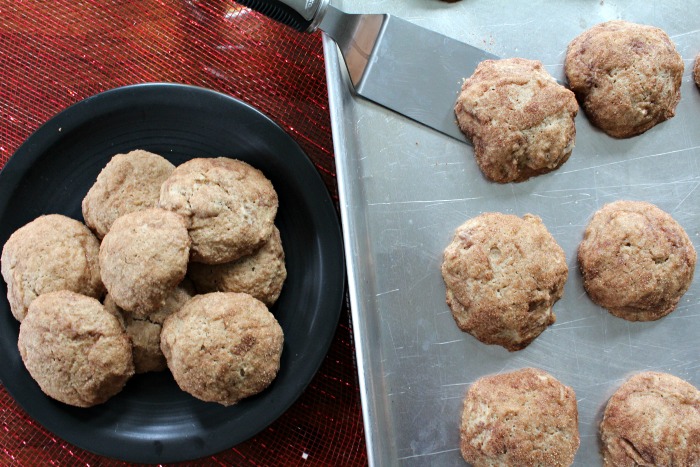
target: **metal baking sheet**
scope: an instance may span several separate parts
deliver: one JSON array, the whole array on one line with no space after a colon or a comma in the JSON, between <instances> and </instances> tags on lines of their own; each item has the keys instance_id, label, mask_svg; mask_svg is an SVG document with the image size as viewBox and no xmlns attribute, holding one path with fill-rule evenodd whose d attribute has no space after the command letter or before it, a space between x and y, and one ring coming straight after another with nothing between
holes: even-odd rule
<instances>
[{"instance_id":1,"label":"metal baking sheet","mask_svg":"<svg viewBox=\"0 0 700 467\"><path fill-rule=\"evenodd\" d=\"M577 118L577 143L570 160L557 171L519 184L497 185L484 180L474 160L472 148L351 95L335 45L325 39L325 52L358 367L370 463L377 466L464 465L459 449L459 423L464 395L471 383L481 376L532 366L542 368L577 391L581 440L575 466L601 465L597 430L606 401L630 374L644 370L666 371L700 386L700 316L700 273L674 313L654 323L632 323L616 318L592 303L584 292L575 254L590 215L605 203L621 199L647 200L672 214L700 249L700 95L691 78L693 59L700 50L700 32L699 1L636 2L632 1L484 2L465 0L453 4L435 0L338 0L335 5L350 12L387 12L505 57L539 58L556 78L564 82L563 63L567 44L584 30L602 21L621 19L658 26L669 34L686 63L681 100L674 118L637 137L617 141L591 127L582 111ZM539 215L566 253L569 273L564 296L554 307L558 320L523 351L510 353L498 346L486 346L458 329L445 302L445 289L440 272L443 251L451 239L455 228L469 218L486 211Z\"/></svg>"}]
</instances>

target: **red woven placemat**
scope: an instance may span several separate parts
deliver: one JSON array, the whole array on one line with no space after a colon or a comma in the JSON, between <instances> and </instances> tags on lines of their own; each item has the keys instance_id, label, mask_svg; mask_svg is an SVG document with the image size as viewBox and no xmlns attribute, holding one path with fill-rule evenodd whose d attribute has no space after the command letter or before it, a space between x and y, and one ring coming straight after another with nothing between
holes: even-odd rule
<instances>
[{"instance_id":1,"label":"red woven placemat","mask_svg":"<svg viewBox=\"0 0 700 467\"><path fill-rule=\"evenodd\" d=\"M22 1L7 0L0 4L0 168L32 132L56 113L82 99L111 88L143 82L165 81L199 85L232 95L254 106L281 125L303 148L318 169L335 200L337 192L321 39L320 34L300 34L228 1L146 0ZM349 317L347 307L343 311L333 344L320 370L298 401L278 420L254 438L217 455L191 463L197 465L363 465L367 463ZM30 418L0 385L0 465L126 465L82 450L48 432Z\"/></svg>"}]
</instances>

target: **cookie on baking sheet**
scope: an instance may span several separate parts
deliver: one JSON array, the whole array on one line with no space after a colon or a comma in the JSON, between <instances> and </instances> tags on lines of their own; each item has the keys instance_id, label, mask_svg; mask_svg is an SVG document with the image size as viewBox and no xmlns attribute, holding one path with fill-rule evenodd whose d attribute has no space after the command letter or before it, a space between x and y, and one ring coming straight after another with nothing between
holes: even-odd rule
<instances>
[{"instance_id":1,"label":"cookie on baking sheet","mask_svg":"<svg viewBox=\"0 0 700 467\"><path fill-rule=\"evenodd\" d=\"M119 307L142 316L150 314L163 307L167 296L185 278L189 255L190 241L184 219L177 214L162 209L154 208L130 213L117 219L100 245L99 259L103 282L112 298Z\"/></svg>"},{"instance_id":2,"label":"cookie on baking sheet","mask_svg":"<svg viewBox=\"0 0 700 467\"><path fill-rule=\"evenodd\" d=\"M466 461L475 466L567 466L572 464L580 443L578 424L577 400L574 391L543 370L532 368L525 368L518 371L480 378L469 389L464 402L460 431L460 445L462 455Z\"/></svg>"},{"instance_id":3,"label":"cookie on baking sheet","mask_svg":"<svg viewBox=\"0 0 700 467\"><path fill-rule=\"evenodd\" d=\"M619 466L700 466L700 391L689 383L673 375L657 372L647 371L631 377L616 391L607 403L600 426L603 462L606 467Z\"/></svg>"},{"instance_id":4,"label":"cookie on baking sheet","mask_svg":"<svg viewBox=\"0 0 700 467\"><path fill-rule=\"evenodd\" d=\"M552 76L544 69L541 62L519 58L497 60L487 60L480 63L472 76L464 81L455 106L455 114L461 129L473 143L476 160L483 173L489 180L501 183L523 181L531 177L555 170L568 160L574 147L576 133L574 119L578 111L578 105L572 92L556 82Z\"/></svg>"},{"instance_id":5,"label":"cookie on baking sheet","mask_svg":"<svg viewBox=\"0 0 700 467\"><path fill-rule=\"evenodd\" d=\"M188 276L194 283L198 292L205 293L218 291L223 292L243 292L251 295L269 306L273 305L278 298L287 275L285 264L285 257L278 228L274 227L272 236L260 249L251 255L239 259L233 262L216 265L190 262L188 269Z\"/></svg>"},{"instance_id":6,"label":"cookie on baking sheet","mask_svg":"<svg viewBox=\"0 0 700 467\"><path fill-rule=\"evenodd\" d=\"M20 325L18 346L21 357L27 369L45 394L61 402L80 407L89 407L105 402L120 391L134 372L131 343L123 328L115 317L108 313L100 302L94 298L68 291L44 293L31 303L27 315Z\"/></svg>"},{"instance_id":7,"label":"cookie on baking sheet","mask_svg":"<svg viewBox=\"0 0 700 467\"><path fill-rule=\"evenodd\" d=\"M226 263L251 254L263 245L271 235L278 206L278 197L271 183L261 172L243 161L222 157L193 159L178 166L170 177L162 185L159 204L163 208L180 214L187 220L189 232L192 240L191 261L212 264Z\"/></svg>"},{"instance_id":8,"label":"cookie on baking sheet","mask_svg":"<svg viewBox=\"0 0 700 467\"><path fill-rule=\"evenodd\" d=\"M511 351L519 350L527 346L556 319L552 309L555 302L562 296L568 273L564 252L548 231L539 217L529 214L522 217L499 213L485 213L469 220L457 228L452 243L445 249L441 272L446 285L447 302L459 328L487 344L498 344Z\"/></svg>"},{"instance_id":9,"label":"cookie on baking sheet","mask_svg":"<svg viewBox=\"0 0 700 467\"><path fill-rule=\"evenodd\" d=\"M176 167L160 155L143 150L135 150L128 153L114 155L100 173L82 202L82 212L86 223L100 239L104 237L115 220L122 215L138 210L156 207L159 199L160 187Z\"/></svg>"},{"instance_id":10,"label":"cookie on baking sheet","mask_svg":"<svg viewBox=\"0 0 700 467\"><path fill-rule=\"evenodd\" d=\"M680 99L680 90L684 66L683 59L666 33L659 28L618 20L599 24L583 32L568 45L565 61L565 72L570 87L577 96L591 122L610 136L624 138L635 136L674 116L676 106Z\"/></svg>"},{"instance_id":11,"label":"cookie on baking sheet","mask_svg":"<svg viewBox=\"0 0 700 467\"><path fill-rule=\"evenodd\" d=\"M693 78L696 85L696 86L700 87L700 54L698 54L695 59L694 61L693 74Z\"/></svg>"},{"instance_id":12,"label":"cookie on baking sheet","mask_svg":"<svg viewBox=\"0 0 700 467\"><path fill-rule=\"evenodd\" d=\"M279 369L283 343L283 331L276 319L263 303L247 294L216 292L195 296L178 312L166 318L161 335L161 348L167 360L167 364L180 388L201 400L218 403L227 406L235 404L240 400L258 393L268 387L276 376Z\"/></svg>"},{"instance_id":13,"label":"cookie on baking sheet","mask_svg":"<svg viewBox=\"0 0 700 467\"><path fill-rule=\"evenodd\" d=\"M615 316L631 321L651 321L659 319L673 311L692 282L697 256L693 244L684 230L669 214L652 204L644 202L623 200L607 204L594 214L587 227L578 249L578 259L585 289L592 300Z\"/></svg>"},{"instance_id":14,"label":"cookie on baking sheet","mask_svg":"<svg viewBox=\"0 0 700 467\"><path fill-rule=\"evenodd\" d=\"M117 306L109 294L105 297L104 304L105 309L118 318L125 329L132 342L134 366L136 373L155 372L167 369L165 358L160 348L160 334L164 320L170 315L178 311L194 294L193 285L186 279L169 293L162 308L148 315L139 315L125 311Z\"/></svg>"},{"instance_id":15,"label":"cookie on baking sheet","mask_svg":"<svg viewBox=\"0 0 700 467\"><path fill-rule=\"evenodd\" d=\"M101 280L98 257L99 249L99 242L92 232L83 224L64 215L53 214L38 217L13 233L3 247L1 259L1 273L7 284L7 295L12 313L17 320L22 321L31 302L40 294L61 290L69 290L100 299L104 294L104 287Z\"/></svg>"}]
</instances>

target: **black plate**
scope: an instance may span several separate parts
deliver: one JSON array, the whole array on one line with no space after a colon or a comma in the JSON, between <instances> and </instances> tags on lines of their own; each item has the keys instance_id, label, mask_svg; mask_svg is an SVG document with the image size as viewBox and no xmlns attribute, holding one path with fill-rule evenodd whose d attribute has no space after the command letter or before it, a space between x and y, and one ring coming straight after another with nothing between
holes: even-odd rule
<instances>
[{"instance_id":1,"label":"black plate","mask_svg":"<svg viewBox=\"0 0 700 467\"><path fill-rule=\"evenodd\" d=\"M202 402L181 391L168 372L139 375L130 380L124 390L104 404L90 409L74 408L46 397L24 368L16 346L19 325L10 312L5 282L0 280L0 380L26 412L53 433L76 445L98 454L135 462L169 462L197 458L220 452L255 435L279 417L298 398L318 370L334 336L342 304L345 277L341 235L336 211L324 184L312 163L289 135L254 108L225 95L201 88L172 84L142 84L110 90L77 103L43 125L16 152L0 173L0 242L3 246L13 231L44 213L60 213L82 221L81 201L112 155L140 148L160 154L177 165L193 157L229 157L241 159L258 168L272 181L280 200L276 222L285 248L288 277L278 302L271 309L284 329L285 339L279 374L268 389L231 407Z\"/></svg>"}]
</instances>

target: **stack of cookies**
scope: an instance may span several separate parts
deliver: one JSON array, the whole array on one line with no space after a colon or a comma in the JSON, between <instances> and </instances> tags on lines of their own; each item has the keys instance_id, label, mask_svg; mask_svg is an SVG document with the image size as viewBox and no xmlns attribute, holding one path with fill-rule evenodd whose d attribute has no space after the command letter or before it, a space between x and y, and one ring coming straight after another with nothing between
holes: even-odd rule
<instances>
[{"instance_id":1,"label":"stack of cookies","mask_svg":"<svg viewBox=\"0 0 700 467\"><path fill-rule=\"evenodd\" d=\"M274 224L278 206L277 192L264 174L243 161L227 158L193 159L176 167L158 154L138 150L112 157L82 202L85 224L58 214L42 216L14 232L2 250L2 274L8 286L8 297L13 315L21 322L18 346L27 370L47 395L70 405L88 407L105 402L121 390L133 374L169 369L181 389L202 400L230 405L265 389L277 376L284 338L282 329L269 308L277 301L287 274L280 234Z\"/></svg>"}]
</instances>

